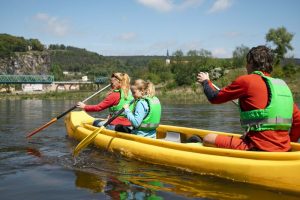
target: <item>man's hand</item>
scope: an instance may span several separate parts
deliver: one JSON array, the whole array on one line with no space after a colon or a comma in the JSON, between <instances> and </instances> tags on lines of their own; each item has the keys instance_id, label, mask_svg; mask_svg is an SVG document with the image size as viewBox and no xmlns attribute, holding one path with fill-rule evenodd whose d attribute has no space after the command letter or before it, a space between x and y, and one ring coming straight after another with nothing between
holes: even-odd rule
<instances>
[{"instance_id":1,"label":"man's hand","mask_svg":"<svg viewBox=\"0 0 300 200\"><path fill-rule=\"evenodd\" d=\"M197 82L202 83L206 80L209 80L209 74L206 72L200 72L199 74L198 72L197 78Z\"/></svg>"},{"instance_id":2,"label":"man's hand","mask_svg":"<svg viewBox=\"0 0 300 200\"><path fill-rule=\"evenodd\" d=\"M83 108L87 105L82 102L78 102L76 107L78 108L85 109Z\"/></svg>"}]
</instances>

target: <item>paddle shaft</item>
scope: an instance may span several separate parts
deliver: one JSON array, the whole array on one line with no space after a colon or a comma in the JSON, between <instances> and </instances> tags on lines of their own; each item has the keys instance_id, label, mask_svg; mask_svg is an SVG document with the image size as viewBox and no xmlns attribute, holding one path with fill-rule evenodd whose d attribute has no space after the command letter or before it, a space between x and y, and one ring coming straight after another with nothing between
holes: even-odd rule
<instances>
[{"instance_id":1,"label":"paddle shaft","mask_svg":"<svg viewBox=\"0 0 300 200\"><path fill-rule=\"evenodd\" d=\"M76 108L77 108L77 105L75 105L69 109L56 117L52 119L47 123L40 127L36 129L27 135L26 138L29 138L40 131L46 128L55 122L62 117ZM110 86L110 84L106 86L100 90L96 92L87 98L82 101L83 103L87 101L95 96Z\"/></svg>"},{"instance_id":2,"label":"paddle shaft","mask_svg":"<svg viewBox=\"0 0 300 200\"><path fill-rule=\"evenodd\" d=\"M99 133L108 125L114 120L121 114L123 113L125 109L123 108L116 113L104 123L101 127L96 129L90 134L81 141L76 147L73 152L73 156L77 156L81 150L88 146ZM134 101L135 100L132 100L129 105L131 105Z\"/></svg>"},{"instance_id":3,"label":"paddle shaft","mask_svg":"<svg viewBox=\"0 0 300 200\"><path fill-rule=\"evenodd\" d=\"M238 102L236 100L232 100L232 104L233 103L237 106L238 106ZM212 82L213 87L214 87L218 90L220 90L220 88L213 83Z\"/></svg>"},{"instance_id":4,"label":"paddle shaft","mask_svg":"<svg viewBox=\"0 0 300 200\"><path fill-rule=\"evenodd\" d=\"M110 84L106 86L100 90L96 92L87 98L82 101L84 103L92 98L104 90L110 86ZM76 108L77 108L77 105L74 105L74 106L60 115L56 117L56 119L60 119L62 117Z\"/></svg>"},{"instance_id":5,"label":"paddle shaft","mask_svg":"<svg viewBox=\"0 0 300 200\"><path fill-rule=\"evenodd\" d=\"M121 114L123 113L125 109L123 107L121 110L117 112L117 113L107 120L105 124L102 126L106 127L108 125L114 120Z\"/></svg>"}]
</instances>

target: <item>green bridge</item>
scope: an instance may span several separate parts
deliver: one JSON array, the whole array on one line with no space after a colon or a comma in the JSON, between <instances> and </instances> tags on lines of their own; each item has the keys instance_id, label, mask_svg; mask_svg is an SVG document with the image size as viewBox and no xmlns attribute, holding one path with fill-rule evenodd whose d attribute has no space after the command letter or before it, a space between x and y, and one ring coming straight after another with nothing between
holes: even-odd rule
<instances>
[{"instance_id":1,"label":"green bridge","mask_svg":"<svg viewBox=\"0 0 300 200\"><path fill-rule=\"evenodd\" d=\"M54 76L50 75L0 75L0 84L50 84L54 82ZM94 81L95 84L103 84L107 82L108 82L108 77L96 77ZM84 83L83 81L82 83Z\"/></svg>"},{"instance_id":2,"label":"green bridge","mask_svg":"<svg viewBox=\"0 0 300 200\"><path fill-rule=\"evenodd\" d=\"M0 75L0 84L21 84L25 83L32 84L51 84L54 80L54 76L48 75Z\"/></svg>"},{"instance_id":3,"label":"green bridge","mask_svg":"<svg viewBox=\"0 0 300 200\"><path fill-rule=\"evenodd\" d=\"M109 80L109 78L107 77L96 77L94 81L94 83L99 84L103 84L108 82Z\"/></svg>"}]
</instances>

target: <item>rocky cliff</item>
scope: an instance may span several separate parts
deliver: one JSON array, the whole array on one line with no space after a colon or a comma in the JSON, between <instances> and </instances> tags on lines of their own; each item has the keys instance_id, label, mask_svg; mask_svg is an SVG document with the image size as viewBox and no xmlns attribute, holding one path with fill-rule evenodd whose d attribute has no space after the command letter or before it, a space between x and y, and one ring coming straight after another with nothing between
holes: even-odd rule
<instances>
[{"instance_id":1,"label":"rocky cliff","mask_svg":"<svg viewBox=\"0 0 300 200\"><path fill-rule=\"evenodd\" d=\"M50 66L50 55L48 51L29 51L27 52L15 53L15 55L9 58L1 59L0 60L0 74L21 75L34 75L49 74Z\"/></svg>"}]
</instances>

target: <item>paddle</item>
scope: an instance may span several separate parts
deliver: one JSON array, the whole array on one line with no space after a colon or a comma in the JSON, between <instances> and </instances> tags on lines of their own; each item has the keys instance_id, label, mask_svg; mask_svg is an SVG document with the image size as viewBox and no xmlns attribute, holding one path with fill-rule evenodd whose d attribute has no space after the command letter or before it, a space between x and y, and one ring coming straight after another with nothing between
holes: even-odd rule
<instances>
[{"instance_id":1,"label":"paddle","mask_svg":"<svg viewBox=\"0 0 300 200\"><path fill-rule=\"evenodd\" d=\"M212 82L213 87L214 87L218 90L220 90L220 88L213 83ZM238 106L238 104L237 100L232 100L233 103L237 106Z\"/></svg>"},{"instance_id":2,"label":"paddle","mask_svg":"<svg viewBox=\"0 0 300 200\"><path fill-rule=\"evenodd\" d=\"M82 149L83 149L88 146L101 131L108 125L117 117L122 113L123 113L125 109L123 108L120 110L110 118L107 121L104 125L99 128L96 129L90 134L81 141L76 147L73 152L73 156L76 157ZM133 99L130 103L130 106L134 101Z\"/></svg>"},{"instance_id":3,"label":"paddle","mask_svg":"<svg viewBox=\"0 0 300 200\"><path fill-rule=\"evenodd\" d=\"M29 138L35 134L49 126L65 115L73 110L78 106L76 105L73 106L73 107L64 112L58 116L54 118L47 123L40 127L36 129L27 135L26 138ZM110 84L106 86L100 90L96 92L81 102L85 102L92 98L96 95L98 94L110 86Z\"/></svg>"}]
</instances>

